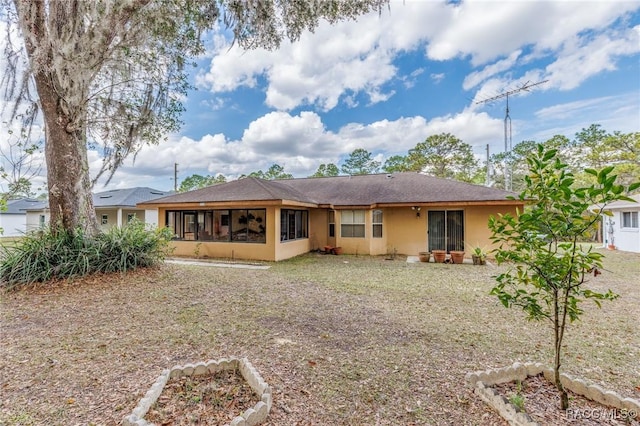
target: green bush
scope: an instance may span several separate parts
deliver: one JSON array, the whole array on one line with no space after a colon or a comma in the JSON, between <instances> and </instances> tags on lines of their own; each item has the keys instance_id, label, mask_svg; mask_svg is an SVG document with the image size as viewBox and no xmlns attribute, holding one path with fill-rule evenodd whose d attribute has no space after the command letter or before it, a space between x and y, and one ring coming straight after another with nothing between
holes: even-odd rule
<instances>
[{"instance_id":1,"label":"green bush","mask_svg":"<svg viewBox=\"0 0 640 426\"><path fill-rule=\"evenodd\" d=\"M1 286L11 289L27 284L46 281L56 278L66 278L77 277L99 272L123 272L140 267L152 266L162 261L167 253L170 234L169 229L148 230L142 222L134 221L121 228L114 228L95 237L88 237L79 229L72 232L63 230L53 232L49 228L29 233L14 245L0 247L0 268Z\"/></svg>"}]
</instances>

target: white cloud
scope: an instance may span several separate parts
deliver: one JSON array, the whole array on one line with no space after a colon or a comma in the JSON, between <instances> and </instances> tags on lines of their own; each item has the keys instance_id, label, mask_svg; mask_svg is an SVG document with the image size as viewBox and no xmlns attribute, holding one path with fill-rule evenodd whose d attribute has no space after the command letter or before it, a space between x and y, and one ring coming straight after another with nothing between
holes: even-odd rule
<instances>
[{"instance_id":1,"label":"white cloud","mask_svg":"<svg viewBox=\"0 0 640 426\"><path fill-rule=\"evenodd\" d=\"M371 152L381 161L396 153L402 155L432 134L449 131L480 150L487 142L499 140L502 124L501 120L496 120L483 113L479 114L469 111L428 121L419 116L373 122L368 124L358 123L347 124L335 132L327 130L320 117L314 112L304 111L294 116L284 112L271 112L253 121L244 132L240 140L230 141L223 135L207 135L197 141L186 137L172 139L160 146L146 146L139 153L134 165L131 158L116 174L110 187L124 187L144 184L155 175L158 184L150 184L161 189L168 189L172 183L174 162L179 164L180 179L196 173L213 175L220 173L232 178L258 170L266 171L273 163L280 164L288 172L300 177L312 175L321 163L339 163L355 149L363 148ZM94 171L101 164L97 153L92 151L90 157Z\"/></svg>"},{"instance_id":2,"label":"white cloud","mask_svg":"<svg viewBox=\"0 0 640 426\"><path fill-rule=\"evenodd\" d=\"M464 79L463 85L463 89L469 90L488 78L496 74L510 69L516 62L522 52L521 50L516 50L510 54L507 58L498 61L493 64L487 66L481 70L470 74Z\"/></svg>"},{"instance_id":3,"label":"white cloud","mask_svg":"<svg viewBox=\"0 0 640 426\"><path fill-rule=\"evenodd\" d=\"M637 3L610 1L589 2L561 1L529 2L504 1L502 2L466 1L449 9L449 15L445 27L431 38L427 51L429 58L437 60L448 60L453 58L470 56L473 64L477 66L500 57L504 57L525 46L533 46L535 50L557 50L568 39L587 30L600 30L610 25L614 20L628 12L638 9Z\"/></svg>"},{"instance_id":4,"label":"white cloud","mask_svg":"<svg viewBox=\"0 0 640 426\"><path fill-rule=\"evenodd\" d=\"M592 38L586 36L572 38L565 43L558 59L547 67L548 77L554 86L564 90L574 89L587 79L603 71L611 71L616 69L615 59L621 56L634 54L640 52L640 25L623 32L615 32L602 34Z\"/></svg>"},{"instance_id":5,"label":"white cloud","mask_svg":"<svg viewBox=\"0 0 640 426\"><path fill-rule=\"evenodd\" d=\"M374 13L362 17L356 22L344 22L331 26L323 22L313 34L305 33L297 43L285 42L277 51L269 52L263 50L243 51L236 47L230 49L226 46L219 49L208 70L198 76L198 86L210 88L213 92L230 91L242 86L255 87L258 76L264 75L268 82L265 101L268 106L282 110L288 110L304 104L316 105L323 110L333 109L346 91L362 92L368 95L371 103L383 101L388 97L380 96L381 86L395 77L397 71L393 61L398 52L416 49L432 30L432 25L425 25L424 16L438 17L444 13L445 5L430 2L394 3L390 12Z\"/></svg>"},{"instance_id":6,"label":"white cloud","mask_svg":"<svg viewBox=\"0 0 640 426\"><path fill-rule=\"evenodd\" d=\"M439 84L445 78L445 74L443 73L432 73L431 75L430 73L430 78L437 84Z\"/></svg>"},{"instance_id":7,"label":"white cloud","mask_svg":"<svg viewBox=\"0 0 640 426\"><path fill-rule=\"evenodd\" d=\"M570 87L568 68L581 70L574 80L579 82L600 71L611 68L616 55L629 54L640 43L628 33L622 41L597 35L626 13L638 9L637 2L501 2L467 1L455 4L437 2L393 1L389 10L360 17L356 22L343 22L333 26L321 23L314 34L305 33L296 44L285 42L278 51L269 52L262 50L243 51L224 42L220 34L216 35L215 51L209 69L200 73L197 84L216 92L229 92L241 87L257 88L259 78L265 77L265 104L279 110L289 110L309 104L323 111L331 110L342 100L346 106L353 106L355 97L361 92L369 97L369 103L384 102L396 93L391 90L382 90L383 85L397 79L410 89L416 80L397 75L399 70L394 62L402 52L423 49L429 59L441 61L470 57L473 67L488 63L486 67L469 75L462 86L468 90L490 78L513 68L517 63L558 53L560 57L546 70L550 77L557 78L557 87ZM571 48L571 42L596 34L593 42L576 42L583 47L579 52ZM585 53L596 48L603 48L598 57L592 58ZM443 77L435 72L431 77L437 82Z\"/></svg>"}]
</instances>

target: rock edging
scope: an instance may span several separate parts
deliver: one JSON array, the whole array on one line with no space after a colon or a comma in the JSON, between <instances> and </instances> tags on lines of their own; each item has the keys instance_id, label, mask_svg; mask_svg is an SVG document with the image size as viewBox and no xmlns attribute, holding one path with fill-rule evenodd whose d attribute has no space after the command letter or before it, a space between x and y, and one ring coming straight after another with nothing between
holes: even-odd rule
<instances>
[{"instance_id":1,"label":"rock edging","mask_svg":"<svg viewBox=\"0 0 640 426\"><path fill-rule=\"evenodd\" d=\"M144 417L152 406L157 400L169 379L178 378L185 376L196 376L211 375L220 371L238 369L244 379L258 396L260 400L253 408L249 408L241 415L234 418L228 426L254 426L263 423L267 417L272 405L272 392L270 387L263 379L252 364L245 358L240 359L232 357L230 358L223 358L217 361L211 360L194 364L187 364L164 370L131 413L123 419L123 426L154 426L154 424L146 421Z\"/></svg>"},{"instance_id":2,"label":"rock edging","mask_svg":"<svg viewBox=\"0 0 640 426\"><path fill-rule=\"evenodd\" d=\"M527 413L520 412L503 396L490 386L519 380L523 381L528 377L536 376L542 373L547 381L554 383L554 370L546 367L540 363L522 363L516 362L511 366L507 367L467 373L465 377L466 383L474 389L474 393L500 414L510 424L516 426L539 426ZM562 373L560 377L563 386L567 389L586 398L604 405L634 413L640 413L640 401L632 398L624 398L615 392L604 390L600 385L590 384L581 379L574 378L568 374Z\"/></svg>"}]
</instances>

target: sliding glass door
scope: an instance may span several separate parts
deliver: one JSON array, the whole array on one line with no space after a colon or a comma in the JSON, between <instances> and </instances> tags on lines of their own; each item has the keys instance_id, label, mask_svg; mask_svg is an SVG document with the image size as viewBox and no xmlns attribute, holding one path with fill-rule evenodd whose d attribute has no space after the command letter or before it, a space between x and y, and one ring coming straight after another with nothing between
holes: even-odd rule
<instances>
[{"instance_id":1,"label":"sliding glass door","mask_svg":"<svg viewBox=\"0 0 640 426\"><path fill-rule=\"evenodd\" d=\"M459 250L460 251L464 250L464 218L462 210L430 210L428 213L428 250L446 250L447 252Z\"/></svg>"}]
</instances>

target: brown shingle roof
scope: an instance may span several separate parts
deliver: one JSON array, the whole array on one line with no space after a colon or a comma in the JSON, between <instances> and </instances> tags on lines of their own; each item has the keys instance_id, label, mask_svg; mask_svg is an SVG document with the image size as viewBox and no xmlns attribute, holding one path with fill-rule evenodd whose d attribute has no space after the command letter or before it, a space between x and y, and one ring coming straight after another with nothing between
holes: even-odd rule
<instances>
[{"instance_id":1,"label":"brown shingle roof","mask_svg":"<svg viewBox=\"0 0 640 426\"><path fill-rule=\"evenodd\" d=\"M145 204L183 203L202 202L254 201L286 200L315 203L290 186L282 183L283 181L273 181L250 177L214 185L208 187L157 199Z\"/></svg>"},{"instance_id":2,"label":"brown shingle roof","mask_svg":"<svg viewBox=\"0 0 640 426\"><path fill-rule=\"evenodd\" d=\"M507 201L506 196L515 194L502 190L451 180L437 178L417 173L382 174L277 180L264 180L256 178L247 178L216 185L205 188L154 200L144 204L162 204L204 202L255 201L287 200L321 205L344 206L367 206L379 204L407 204L449 202L470 202L474 203L485 202Z\"/></svg>"}]
</instances>

